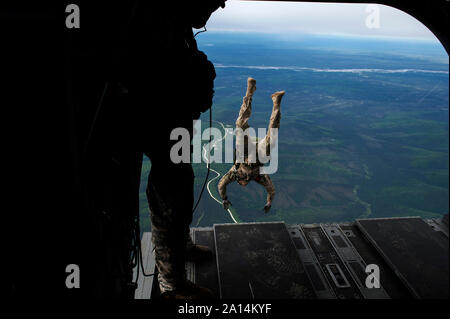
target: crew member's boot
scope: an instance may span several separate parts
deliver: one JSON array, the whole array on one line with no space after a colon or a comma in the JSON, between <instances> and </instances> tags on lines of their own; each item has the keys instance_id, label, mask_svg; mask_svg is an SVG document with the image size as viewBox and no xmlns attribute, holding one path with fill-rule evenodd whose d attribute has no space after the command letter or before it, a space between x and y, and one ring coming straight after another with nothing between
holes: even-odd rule
<instances>
[{"instance_id":1,"label":"crew member's boot","mask_svg":"<svg viewBox=\"0 0 450 319\"><path fill-rule=\"evenodd\" d=\"M204 262L212 259L213 258L213 254L212 250L208 247L203 245L194 244L190 236L189 236L187 241L186 250L186 260L191 262L198 263Z\"/></svg>"},{"instance_id":2,"label":"crew member's boot","mask_svg":"<svg viewBox=\"0 0 450 319\"><path fill-rule=\"evenodd\" d=\"M161 294L161 298L166 300L175 299L214 299L214 294L210 289L196 285L190 281L186 281L184 285L171 291L167 291Z\"/></svg>"}]
</instances>

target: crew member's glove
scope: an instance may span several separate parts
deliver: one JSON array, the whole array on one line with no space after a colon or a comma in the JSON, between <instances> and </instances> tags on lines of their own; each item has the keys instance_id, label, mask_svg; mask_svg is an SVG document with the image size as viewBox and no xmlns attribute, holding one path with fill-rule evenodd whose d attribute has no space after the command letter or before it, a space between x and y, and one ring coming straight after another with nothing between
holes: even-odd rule
<instances>
[{"instance_id":1,"label":"crew member's glove","mask_svg":"<svg viewBox=\"0 0 450 319\"><path fill-rule=\"evenodd\" d=\"M269 201L264 207L264 212L267 213L268 213L271 207L271 203Z\"/></svg>"},{"instance_id":2,"label":"crew member's glove","mask_svg":"<svg viewBox=\"0 0 450 319\"><path fill-rule=\"evenodd\" d=\"M224 209L227 210L228 210L230 205L232 205L230 201L228 199L224 199L222 203Z\"/></svg>"}]
</instances>

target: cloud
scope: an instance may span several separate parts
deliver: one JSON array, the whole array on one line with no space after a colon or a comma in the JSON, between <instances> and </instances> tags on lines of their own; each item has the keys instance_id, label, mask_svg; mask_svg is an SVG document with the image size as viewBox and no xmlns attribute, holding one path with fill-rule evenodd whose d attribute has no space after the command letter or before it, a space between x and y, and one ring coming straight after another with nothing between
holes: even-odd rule
<instances>
[{"instance_id":1,"label":"cloud","mask_svg":"<svg viewBox=\"0 0 450 319\"><path fill-rule=\"evenodd\" d=\"M406 13L392 7L381 5L375 5L379 10L379 28L368 28L366 24L368 17L373 11L367 12L368 4L307 3L256 1L246 1L228 0L224 9L219 8L212 16L207 25L208 30L236 31L275 33L335 34L371 37L399 37L434 40L435 36L420 22Z\"/></svg>"}]
</instances>

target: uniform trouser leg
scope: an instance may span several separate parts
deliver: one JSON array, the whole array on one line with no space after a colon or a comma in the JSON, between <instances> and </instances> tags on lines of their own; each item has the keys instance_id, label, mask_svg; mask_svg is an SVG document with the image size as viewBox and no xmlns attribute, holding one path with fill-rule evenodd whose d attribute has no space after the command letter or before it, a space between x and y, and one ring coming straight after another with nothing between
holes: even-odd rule
<instances>
[{"instance_id":1,"label":"uniform trouser leg","mask_svg":"<svg viewBox=\"0 0 450 319\"><path fill-rule=\"evenodd\" d=\"M248 81L246 94L243 98L243 102L241 106L239 114L235 124L237 129L236 134L236 148L239 152L242 148L244 150L244 154L248 152L248 146L249 140L247 136L243 136L243 132L250 127L249 126L248 122L251 115L252 107L252 97L254 92L256 88L255 83L257 82L253 79L249 78Z\"/></svg>"},{"instance_id":2,"label":"uniform trouser leg","mask_svg":"<svg viewBox=\"0 0 450 319\"><path fill-rule=\"evenodd\" d=\"M284 94L284 91L282 94L278 94L282 92L276 92L272 97L273 103L273 107L270 119L267 133L263 140L259 143L258 148L263 152L265 148L265 154L270 155L270 151L274 146L277 140L278 133L276 130L280 128L281 112L280 107L281 109L281 98Z\"/></svg>"},{"instance_id":3,"label":"uniform trouser leg","mask_svg":"<svg viewBox=\"0 0 450 319\"><path fill-rule=\"evenodd\" d=\"M240 128L244 131L249 127L248 122L251 115L252 103L252 97L251 95L247 95L243 97L243 103L242 103L238 117L236 121L236 128Z\"/></svg>"},{"instance_id":4,"label":"uniform trouser leg","mask_svg":"<svg viewBox=\"0 0 450 319\"><path fill-rule=\"evenodd\" d=\"M150 214L152 225L152 241L155 248L155 261L158 272L158 279L161 292L170 291L174 290L185 282L186 278L185 267L185 260L186 242L189 235L189 226L192 220L193 192L193 185L194 177L191 165L182 163L178 164L159 165L152 162L152 168L149 178L147 189L147 194L150 210Z\"/></svg>"}]
</instances>

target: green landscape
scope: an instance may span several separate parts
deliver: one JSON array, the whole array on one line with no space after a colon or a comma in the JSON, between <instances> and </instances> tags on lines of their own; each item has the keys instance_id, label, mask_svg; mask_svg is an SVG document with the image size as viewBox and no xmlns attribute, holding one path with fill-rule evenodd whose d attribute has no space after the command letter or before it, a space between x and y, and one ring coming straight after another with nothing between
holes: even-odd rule
<instances>
[{"instance_id":1,"label":"green landscape","mask_svg":"<svg viewBox=\"0 0 450 319\"><path fill-rule=\"evenodd\" d=\"M254 182L244 188L235 183L228 185L228 195L231 202L233 216L240 222L269 221L284 221L289 224L350 221L356 218L369 218L403 216L439 217L448 212L449 200L449 90L448 57L442 47L433 43L417 43L333 38L313 37L300 43L290 40L281 41L269 36L211 32L199 39L199 46L216 66L215 96L213 110L213 126L222 129L218 122L228 126L234 126L246 87L247 76L257 80L257 89L253 98L253 109L250 125L255 128L267 127L272 109L271 93L280 90L286 90L281 106L282 116L279 137L278 171L271 176L277 193L270 212L264 215L265 189ZM191 225L196 227L233 222L228 213L205 190ZM141 190L141 228L146 232L150 227L145 192L147 177L151 164L145 157L142 171ZM207 172L205 163L193 164L195 175L195 199L197 199ZM211 167L222 175L227 172L231 164L212 163ZM209 184L212 195L218 199L217 186L219 177ZM202 114L202 129L208 128L209 113ZM211 171L209 180L217 176Z\"/></svg>"}]
</instances>

